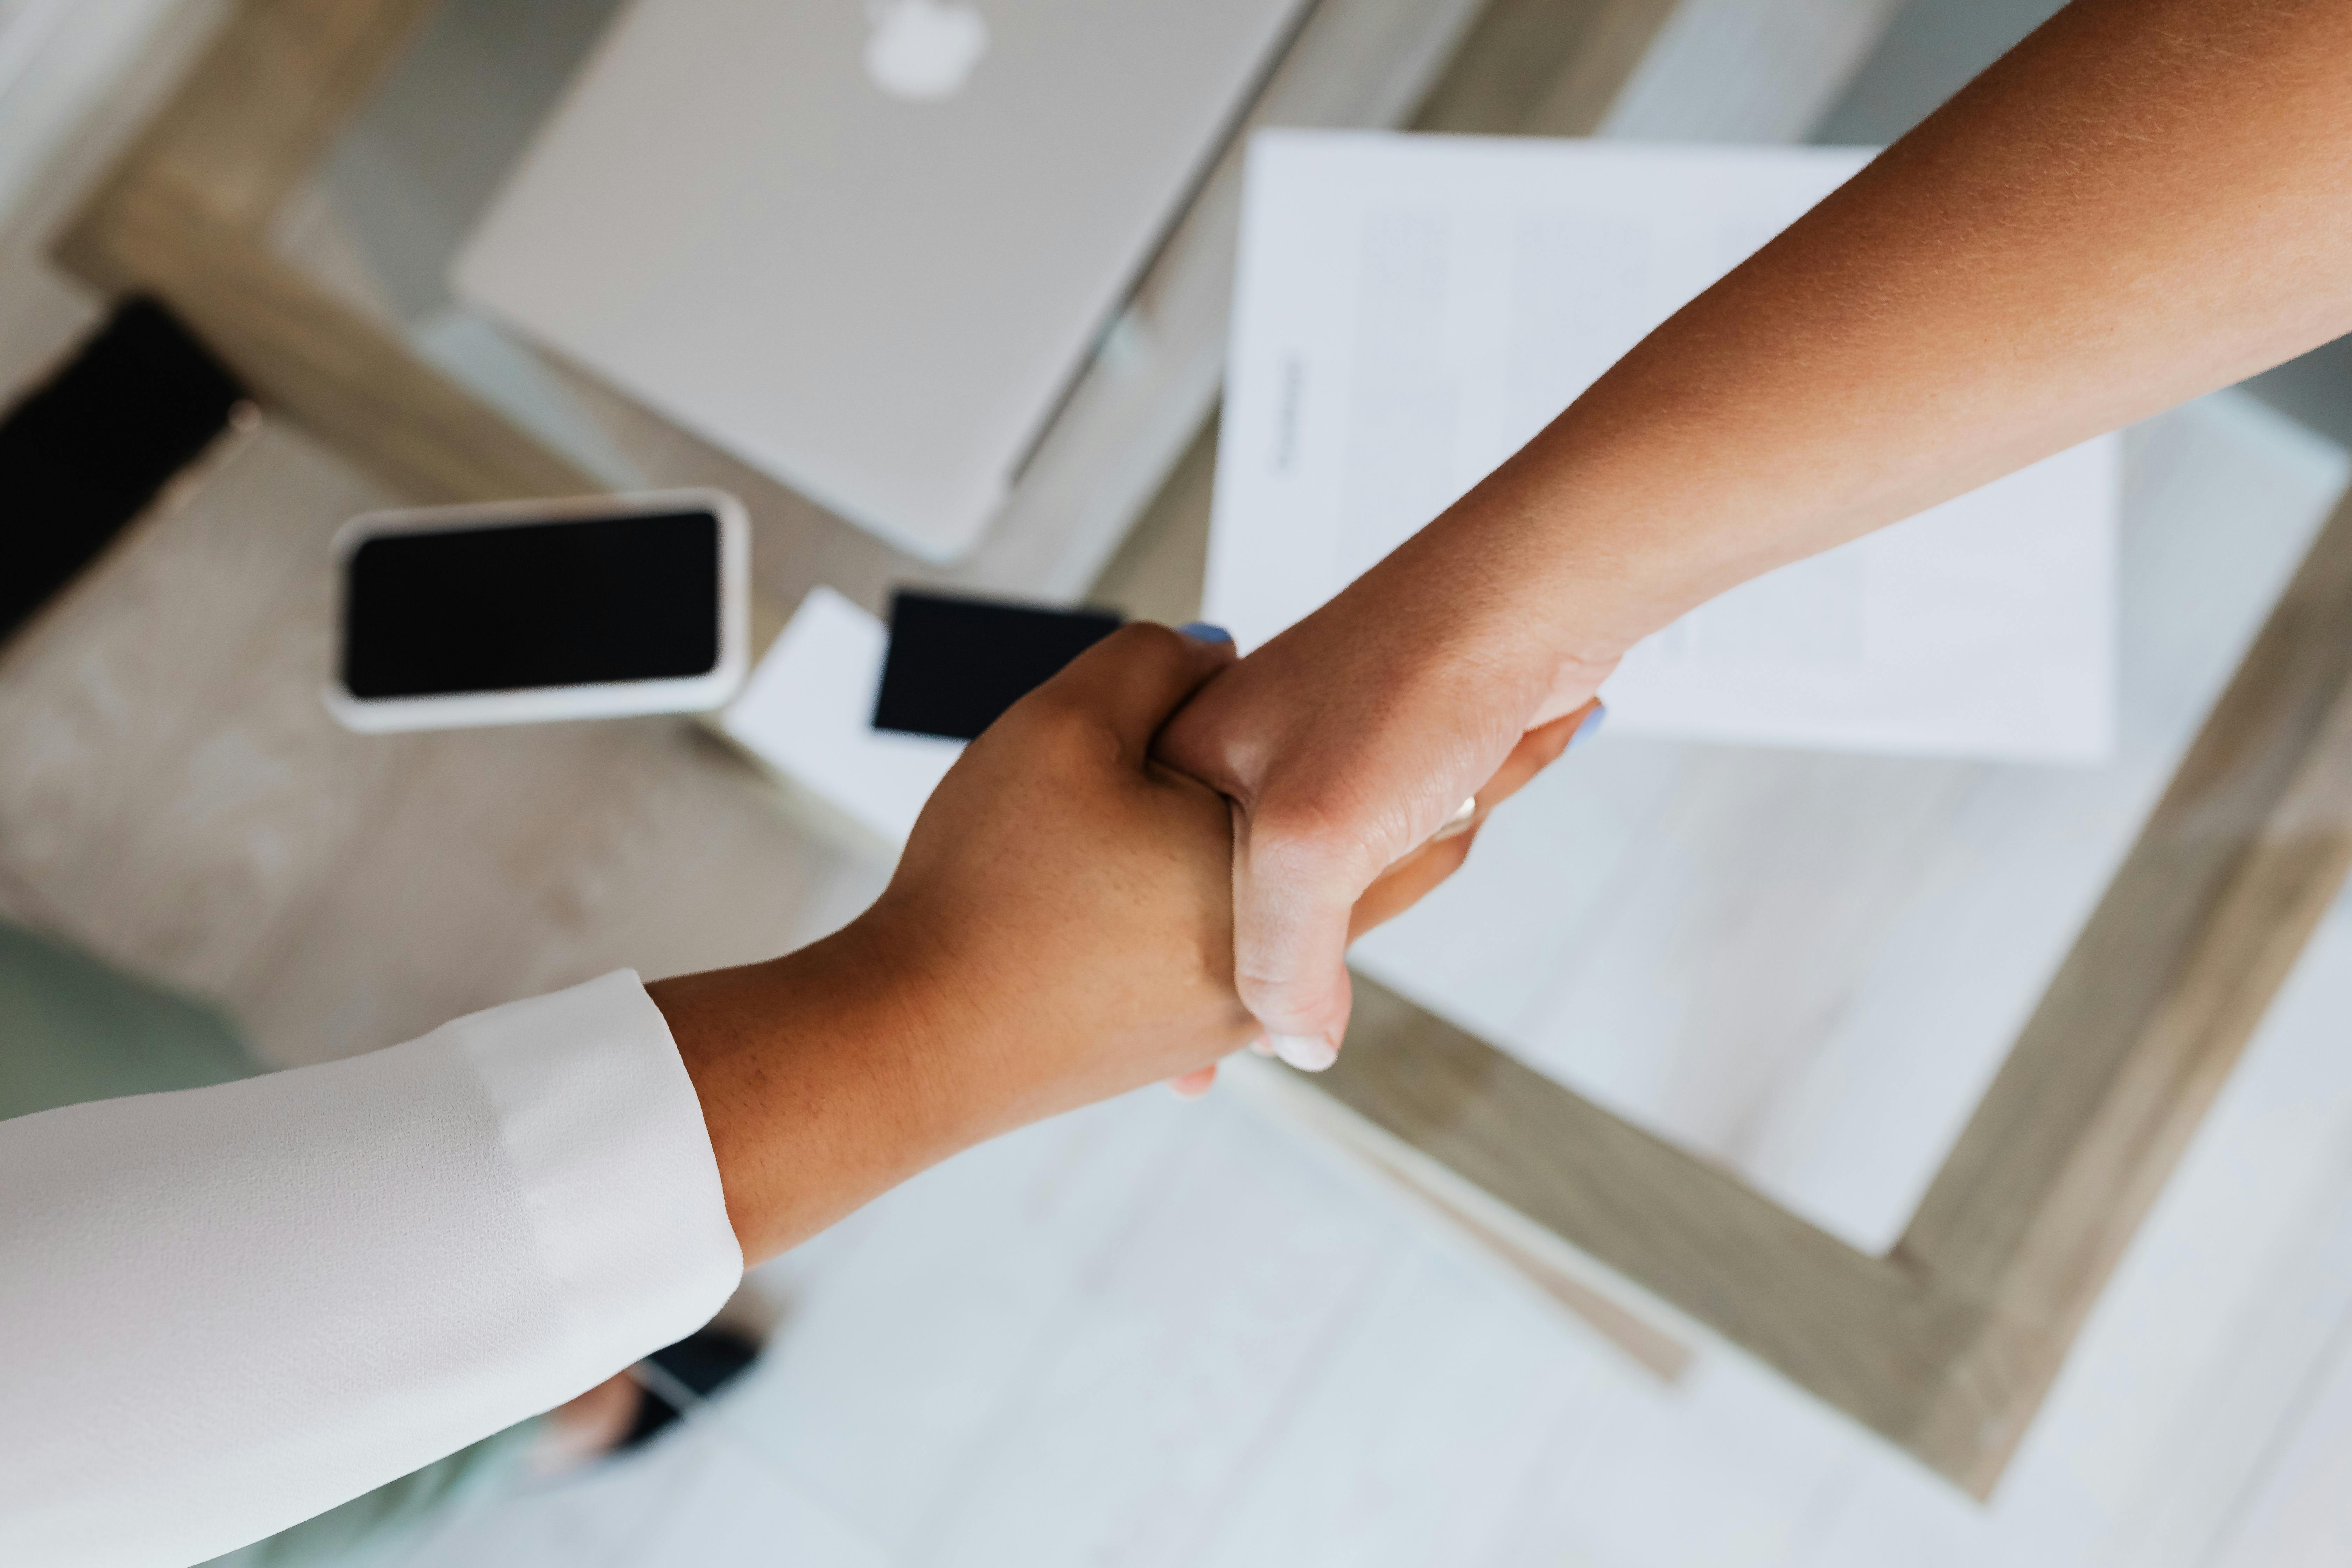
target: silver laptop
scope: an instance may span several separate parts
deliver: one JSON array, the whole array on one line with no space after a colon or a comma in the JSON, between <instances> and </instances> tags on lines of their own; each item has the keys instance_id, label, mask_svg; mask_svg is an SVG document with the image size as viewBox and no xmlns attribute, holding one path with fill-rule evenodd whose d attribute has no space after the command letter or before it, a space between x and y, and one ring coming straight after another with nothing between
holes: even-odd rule
<instances>
[{"instance_id":1,"label":"silver laptop","mask_svg":"<svg viewBox=\"0 0 2352 1568\"><path fill-rule=\"evenodd\" d=\"M957 558L979 540L1076 374L1307 0L639 0L617 20L455 264L457 293L666 415L902 548L936 562Z\"/></svg>"}]
</instances>

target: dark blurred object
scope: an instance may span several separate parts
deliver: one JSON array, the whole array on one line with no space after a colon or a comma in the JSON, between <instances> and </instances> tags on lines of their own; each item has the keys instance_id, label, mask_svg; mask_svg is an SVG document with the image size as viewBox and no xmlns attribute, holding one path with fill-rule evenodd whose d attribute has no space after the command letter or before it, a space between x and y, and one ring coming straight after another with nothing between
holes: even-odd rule
<instances>
[{"instance_id":1,"label":"dark blurred object","mask_svg":"<svg viewBox=\"0 0 2352 1568\"><path fill-rule=\"evenodd\" d=\"M127 301L68 364L26 397L0 423L0 642L9 637L143 510L165 483L222 432L246 393L207 351L163 308L147 300Z\"/></svg>"},{"instance_id":2,"label":"dark blurred object","mask_svg":"<svg viewBox=\"0 0 2352 1568\"><path fill-rule=\"evenodd\" d=\"M713 1396L751 1365L761 1349L756 1342L728 1328L709 1326L674 1344L654 1352L646 1360L675 1381L698 1402ZM667 1380L642 1378L638 1413L628 1433L614 1446L617 1452L637 1447L677 1420L683 1413L654 1385Z\"/></svg>"},{"instance_id":3,"label":"dark blurred object","mask_svg":"<svg viewBox=\"0 0 2352 1568\"><path fill-rule=\"evenodd\" d=\"M969 740L975 738L1008 708L1122 624L1118 615L1097 609L1071 611L902 591L894 597L889 647L873 722L876 728Z\"/></svg>"}]
</instances>

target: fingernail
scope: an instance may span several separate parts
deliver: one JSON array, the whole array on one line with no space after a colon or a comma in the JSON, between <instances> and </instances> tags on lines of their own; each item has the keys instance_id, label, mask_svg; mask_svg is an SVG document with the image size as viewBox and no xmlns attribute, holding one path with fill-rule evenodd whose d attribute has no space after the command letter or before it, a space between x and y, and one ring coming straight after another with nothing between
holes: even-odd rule
<instances>
[{"instance_id":1,"label":"fingernail","mask_svg":"<svg viewBox=\"0 0 2352 1568\"><path fill-rule=\"evenodd\" d=\"M1197 1086L1192 1086L1181 1080L1167 1080L1167 1086L1172 1094L1181 1100L1194 1101L1205 1097L1213 1084L1202 1083Z\"/></svg>"},{"instance_id":2,"label":"fingernail","mask_svg":"<svg viewBox=\"0 0 2352 1568\"><path fill-rule=\"evenodd\" d=\"M1600 731L1606 718L1607 710L1604 704L1597 702L1570 739L1568 748L1571 749L1580 742L1589 739Z\"/></svg>"},{"instance_id":3,"label":"fingernail","mask_svg":"<svg viewBox=\"0 0 2352 1568\"><path fill-rule=\"evenodd\" d=\"M1177 629L1181 634L1198 641L1212 643L1232 643L1232 635L1223 627L1209 623L1197 621L1181 625Z\"/></svg>"},{"instance_id":4,"label":"fingernail","mask_svg":"<svg viewBox=\"0 0 2352 1568\"><path fill-rule=\"evenodd\" d=\"M1272 1058L1275 1054L1275 1047L1269 1037L1262 1036L1250 1043L1249 1048L1255 1053L1263 1057Z\"/></svg>"},{"instance_id":5,"label":"fingernail","mask_svg":"<svg viewBox=\"0 0 2352 1568\"><path fill-rule=\"evenodd\" d=\"M1288 1065L1302 1071L1319 1072L1328 1068L1336 1061L1337 1050L1326 1038L1317 1036L1271 1035L1270 1038L1276 1057Z\"/></svg>"}]
</instances>

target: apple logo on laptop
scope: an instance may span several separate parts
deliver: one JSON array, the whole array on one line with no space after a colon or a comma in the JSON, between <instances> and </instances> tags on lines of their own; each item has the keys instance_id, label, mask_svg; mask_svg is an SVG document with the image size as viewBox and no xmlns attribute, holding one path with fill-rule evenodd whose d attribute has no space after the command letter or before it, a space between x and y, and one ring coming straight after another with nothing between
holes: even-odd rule
<instances>
[{"instance_id":1,"label":"apple logo on laptop","mask_svg":"<svg viewBox=\"0 0 2352 1568\"><path fill-rule=\"evenodd\" d=\"M871 30L863 57L867 73L877 87L893 96L912 100L938 100L959 92L989 45L988 28L980 13L961 0L868 0L866 10Z\"/></svg>"}]
</instances>

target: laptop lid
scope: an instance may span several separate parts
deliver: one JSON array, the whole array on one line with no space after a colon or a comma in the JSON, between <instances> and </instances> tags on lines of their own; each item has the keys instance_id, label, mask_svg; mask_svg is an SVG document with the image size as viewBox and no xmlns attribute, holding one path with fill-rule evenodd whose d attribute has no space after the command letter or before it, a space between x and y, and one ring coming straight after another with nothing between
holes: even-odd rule
<instances>
[{"instance_id":1,"label":"laptop lid","mask_svg":"<svg viewBox=\"0 0 2352 1568\"><path fill-rule=\"evenodd\" d=\"M1095 342L1307 0L641 0L616 22L455 263L456 292L673 419L906 550L944 562L975 544Z\"/></svg>"}]
</instances>

